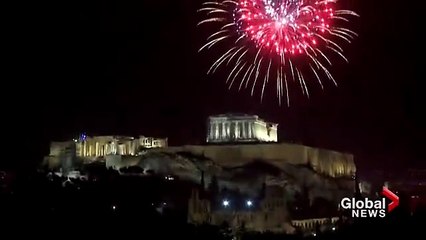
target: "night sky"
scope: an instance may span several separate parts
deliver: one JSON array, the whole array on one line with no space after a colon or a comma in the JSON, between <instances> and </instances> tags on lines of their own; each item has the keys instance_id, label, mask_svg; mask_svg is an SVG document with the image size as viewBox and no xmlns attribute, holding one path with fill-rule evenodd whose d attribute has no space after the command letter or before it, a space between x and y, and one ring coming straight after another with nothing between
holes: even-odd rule
<instances>
[{"instance_id":1,"label":"night sky","mask_svg":"<svg viewBox=\"0 0 426 240\"><path fill-rule=\"evenodd\" d=\"M36 131L30 136L26 136L26 143L35 157L26 159L26 163L39 161L40 156L48 153L48 142L52 140L63 140L71 138L80 132L85 132L90 135L105 134L141 135L167 137L172 145L204 143L206 119L209 115L230 112L252 113L279 124L280 140L355 153L358 166L383 166L388 163L407 165L424 160L421 150L425 146L424 67L420 48L425 42L421 14L416 13L420 8L393 0L384 1L380 0L368 1L341 0L340 4L359 13L361 18L352 20L351 27L361 35L350 45L344 45L346 55L350 61L349 65L340 60L330 69L339 84L338 88L328 83L324 91L314 84L311 88L311 98L293 97L290 107L278 106L274 90L268 93L269 98L260 103L260 96L251 97L248 91L227 90L223 73L209 77L205 74L215 55L210 52L196 53L208 34L195 26L200 17L196 11L202 0L163 0L158 1L71 1L39 6L28 21L29 31L27 42L34 54L28 59L29 67L23 70L30 76L29 85L21 92L27 101L21 113L30 123L26 127Z\"/></svg>"}]
</instances>

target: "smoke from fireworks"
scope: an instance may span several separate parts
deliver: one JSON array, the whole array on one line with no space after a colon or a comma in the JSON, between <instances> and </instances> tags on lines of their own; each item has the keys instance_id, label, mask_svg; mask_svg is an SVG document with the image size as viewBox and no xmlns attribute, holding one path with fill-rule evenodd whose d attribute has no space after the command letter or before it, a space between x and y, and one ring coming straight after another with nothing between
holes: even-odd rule
<instances>
[{"instance_id":1,"label":"smoke from fireworks","mask_svg":"<svg viewBox=\"0 0 426 240\"><path fill-rule=\"evenodd\" d=\"M323 89L321 77L325 77L337 84L327 67L332 65L327 54L333 53L347 61L342 48L334 41L338 39L350 42L357 34L349 29L338 26L339 22L348 22L348 16L359 16L352 11L335 9L337 0L226 0L214 2L206 2L200 10L207 17L199 22L198 25L219 23L218 30L209 36L205 45L201 47L199 51L210 48L222 42L229 42L227 50L212 64L207 74L213 73L221 66L234 65L226 80L230 88L237 84L239 90L251 86L251 94L253 95L256 88L261 88L261 98L262 100L267 83L274 81L276 85L278 99L280 104L285 95L287 105L289 105L289 80L296 81L301 88L304 95L309 95L306 79L315 79ZM310 72L309 78L304 76Z\"/></svg>"}]
</instances>

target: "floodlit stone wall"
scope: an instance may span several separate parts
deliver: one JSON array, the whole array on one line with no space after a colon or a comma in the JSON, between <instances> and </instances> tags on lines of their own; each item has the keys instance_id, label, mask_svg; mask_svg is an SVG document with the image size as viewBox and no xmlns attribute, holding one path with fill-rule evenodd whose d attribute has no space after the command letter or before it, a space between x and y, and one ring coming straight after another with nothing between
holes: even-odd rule
<instances>
[{"instance_id":1,"label":"floodlit stone wall","mask_svg":"<svg viewBox=\"0 0 426 240\"><path fill-rule=\"evenodd\" d=\"M333 177L352 177L356 172L356 167L354 162L353 155L334 151L293 144L281 143L279 144L252 144L230 145L189 145L177 147L169 147L160 150L167 152L177 152L184 151L199 155L202 155L225 167L236 167L251 161L258 160L265 161L279 167L284 163L289 164L296 164L310 165L317 172Z\"/></svg>"}]
</instances>

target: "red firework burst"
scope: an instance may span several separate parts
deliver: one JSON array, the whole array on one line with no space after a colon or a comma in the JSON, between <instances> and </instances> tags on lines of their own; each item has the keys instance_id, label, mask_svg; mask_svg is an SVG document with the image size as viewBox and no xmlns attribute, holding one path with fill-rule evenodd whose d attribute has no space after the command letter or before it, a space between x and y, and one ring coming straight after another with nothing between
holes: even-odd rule
<instances>
[{"instance_id":1,"label":"red firework burst","mask_svg":"<svg viewBox=\"0 0 426 240\"><path fill-rule=\"evenodd\" d=\"M334 14L330 2L314 0L301 1L271 0L244 0L239 2L234 14L236 22L240 31L244 33L259 46L269 49L280 55L286 53L303 53L308 46L317 44L315 34L319 32L323 33L331 31L329 23Z\"/></svg>"},{"instance_id":2,"label":"red firework burst","mask_svg":"<svg viewBox=\"0 0 426 240\"><path fill-rule=\"evenodd\" d=\"M337 0L226 0L218 2L207 2L200 11L207 11L207 17L198 24L217 22L221 23L220 28L209 37L207 43L199 50L208 49L225 40L235 38L229 49L218 59L213 63L208 73L215 72L225 61L227 66L233 61L235 64L227 79L231 88L235 80L239 76L241 80L239 90L245 83L245 87L252 79L252 96L258 79L263 74L262 99L265 87L271 77L275 76L277 80L277 95L281 104L281 98L285 92L289 105L289 98L287 80L287 74L299 82L303 93L309 96L308 90L304 75L300 69L291 60L298 55L303 55L307 57L305 63L323 88L320 76L320 71L329 79L336 83L325 65L332 65L324 50L330 50L347 61L343 54L343 49L330 37L334 36L349 42L357 34L346 28L340 27L336 24L339 20L350 21L345 17L350 15L357 16L354 12L347 10L335 10ZM250 49L255 49L255 54L250 54Z\"/></svg>"}]
</instances>

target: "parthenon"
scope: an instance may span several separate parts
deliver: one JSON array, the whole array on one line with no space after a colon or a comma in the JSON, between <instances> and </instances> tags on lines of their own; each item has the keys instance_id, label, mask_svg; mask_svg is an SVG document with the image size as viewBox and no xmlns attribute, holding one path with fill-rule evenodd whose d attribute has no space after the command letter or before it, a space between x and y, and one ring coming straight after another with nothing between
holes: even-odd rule
<instances>
[{"instance_id":1,"label":"parthenon","mask_svg":"<svg viewBox=\"0 0 426 240\"><path fill-rule=\"evenodd\" d=\"M208 120L208 127L207 142L210 143L242 142L278 142L277 129L278 124L267 122L255 115L239 114L241 115L233 114L224 114L222 115L210 116Z\"/></svg>"}]
</instances>

